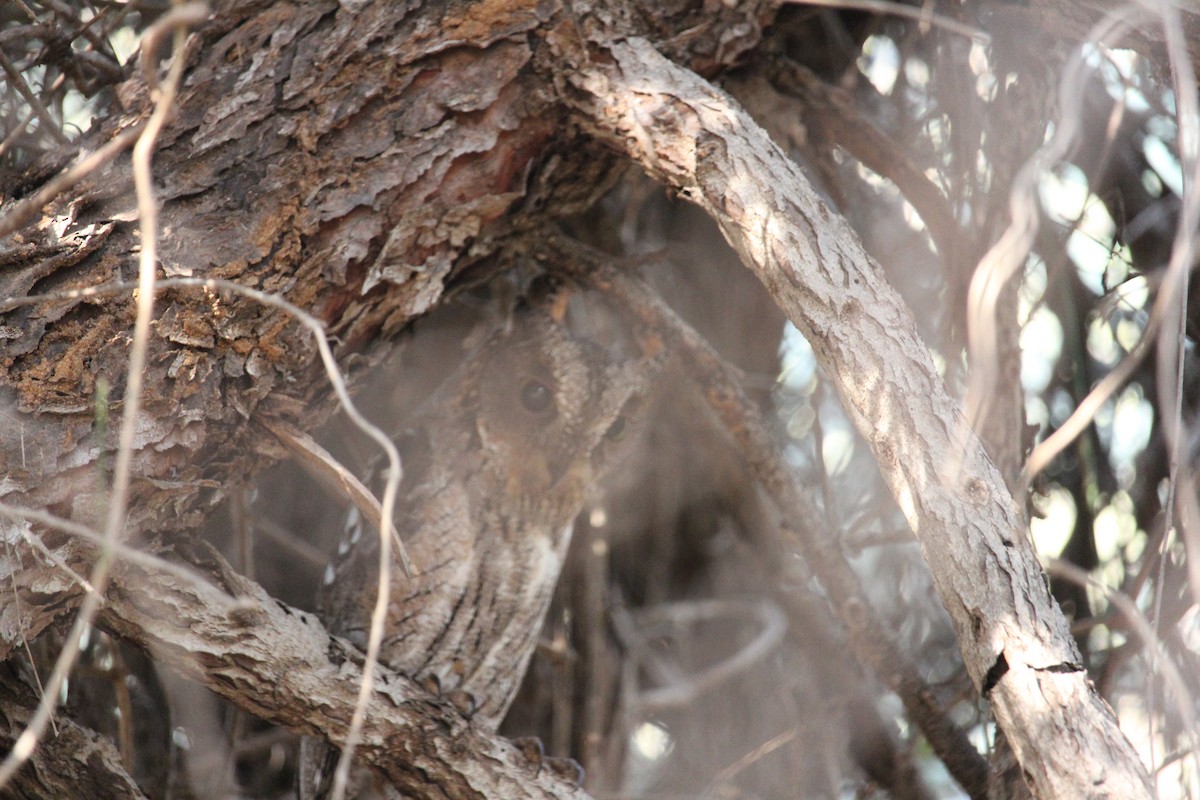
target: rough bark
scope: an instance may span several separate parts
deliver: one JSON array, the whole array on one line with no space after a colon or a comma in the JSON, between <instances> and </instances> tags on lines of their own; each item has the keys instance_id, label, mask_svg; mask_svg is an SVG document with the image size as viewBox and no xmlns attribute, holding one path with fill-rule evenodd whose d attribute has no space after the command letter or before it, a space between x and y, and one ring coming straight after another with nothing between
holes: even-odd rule
<instances>
[{"instance_id":1,"label":"rough bark","mask_svg":"<svg viewBox=\"0 0 1200 800\"><path fill-rule=\"evenodd\" d=\"M313 616L281 604L255 583L236 575L216 554L206 553L214 573L194 581L126 565L119 569L100 621L108 628L149 650L156 658L256 716L306 734L326 736L337 745L344 744L361 679L361 654L342 640L331 637ZM376 673L376 687L356 756L382 769L406 796L460 798L583 798L587 795L529 759L511 742L472 725L450 702L435 698L404 676L379 667Z\"/></svg>"},{"instance_id":2,"label":"rough bark","mask_svg":"<svg viewBox=\"0 0 1200 800\"><path fill-rule=\"evenodd\" d=\"M552 2L346 4L317 0L300 4L218 2L211 20L191 37L184 56L191 60L174 119L161 138L154 163L161 214L163 274L225 278L284 297L325 322L344 363L435 304L456 276L494 269L496 241L534 216L571 213L595 199L618 173L610 156L572 137L551 85L530 66L545 31L585 24ZM331 411L311 340L294 319L244 298L198 292L164 292L151 353L144 416L136 446L129 532L192 528L222 496L222 488L286 453L251 417L278 418L309 430ZM92 522L105 501L94 475L112 441L99 420L120 410L133 308L122 301L67 296L6 310L0 349L0 406L13 422L0 428L0 497L13 505L47 509L79 521ZM119 158L46 208L1 251L3 299L94 286L132 276L138 246L127 158ZM687 27L693 32L677 56L710 71L757 41L755 8L702 15L682 4L661 9L661 35ZM0 610L0 658L72 607L70 582L37 567L12 570L26 602ZM118 89L122 109L89 133L84 146L95 147L144 120L152 106L145 83L135 76ZM70 151L35 166L13 195L28 193L66 164ZM86 572L78 552L60 541L50 544L61 563ZM60 600L51 608L36 599L49 587ZM7 201L0 214L23 209ZM97 395L107 383L107 406Z\"/></svg>"},{"instance_id":3,"label":"rough bark","mask_svg":"<svg viewBox=\"0 0 1200 800\"><path fill-rule=\"evenodd\" d=\"M430 4L406 14L390 4L372 4L356 14L330 1L301 4L224 5L189 44L190 68L175 117L156 153L164 274L230 278L283 296L327 322L345 357L437 302L456 257L519 199L531 178L531 159L554 139L561 118L521 71L531 52L521 34L540 22L535 4ZM250 416L278 416L309 429L329 410L312 367L314 345L288 317L240 298L216 298L197 293L163 295L152 353L144 424L139 438L129 530L178 529L193 525L219 494L218 487L281 453L264 432L248 424ZM5 429L0 471L7 475L5 501L87 519L87 500L96 499L95 465L109 443L95 428L96 382L107 379L114 412L120 405L131 312L120 303L67 300L11 311L5 322L21 335L3 341L5 409L20 422ZM60 221L56 230L21 231L0 288L5 297L99 284L130 275L138 240L129 219L128 161L119 159L44 214ZM119 90L125 112L107 120L96 141L143 118L150 107L144 83L135 76ZM35 635L49 619L16 620L6 613L0 624L0 656L24 635ZM79 565L74 553L62 553L63 562Z\"/></svg>"},{"instance_id":4,"label":"rough bark","mask_svg":"<svg viewBox=\"0 0 1200 800\"><path fill-rule=\"evenodd\" d=\"M835 383L848 413L869 444L896 499L917 536L942 601L953 620L966 667L980 693L987 697L1039 797L1150 797L1149 778L1110 710L1091 688L1063 616L1050 596L1017 508L1001 476L945 390L908 311L848 227L822 203L798 169L730 98L661 56L647 41L631 39L604 47L604 57L591 54L586 67L565 77L563 93L576 107L583 125L637 161L652 175L711 213L747 266L757 274L812 345L818 361ZM557 40L562 60L584 60L569 40Z\"/></svg>"},{"instance_id":5,"label":"rough bark","mask_svg":"<svg viewBox=\"0 0 1200 800\"><path fill-rule=\"evenodd\" d=\"M557 2L247 3L225 1L179 54L189 63L176 112L155 153L162 274L223 278L283 296L325 322L344 365L362 364L361 350L434 305L459 277L496 269L497 241L535 216L570 213L591 203L620 174L613 156L573 135L551 84L529 66L545 32L578 24ZM67 167L76 150L66 149L39 162L0 199L0 219L16 231L0 251L3 320L0 341L0 500L90 524L102 516L106 495L103 476L113 442L106 422L121 410L133 309L127 301L62 293L133 277L139 246L127 155L118 158L46 206L20 203ZM136 541L149 530L166 536L197 525L230 486L285 452L259 418L313 429L331 410L309 335L285 314L242 297L182 289L161 294L136 448L127 540ZM116 579L104 618L111 627L260 716L338 741L353 705L357 668L330 666L329 654L351 657L312 632L275 618L281 609L265 601L243 613L264 623L247 633L203 587L173 587L149 575L132 587L124 571ZM416 749L392 776L416 796L574 796L571 790L523 762L500 739L480 739L450 710L407 684L380 691L422 712L396 722L375 708L359 753L372 762L384 746ZM77 607L94 550L66 534L5 522L0 576L12 601L0 606L0 660ZM676 55L711 73L758 39L757 6L711 14L683 3L655 9L654 22L664 39L689 29ZM119 105L81 141L85 151L119 138L128 147L153 106L145 82L135 75L118 89ZM263 643L255 633L285 631ZM54 294L24 306L21 297ZM192 622L211 635L186 634Z\"/></svg>"},{"instance_id":6,"label":"rough bark","mask_svg":"<svg viewBox=\"0 0 1200 800\"><path fill-rule=\"evenodd\" d=\"M125 770L120 755L109 739L68 719L58 719L55 735L46 738L35 751L28 767L17 775L12 786L0 794L10 791L16 796L33 800L60 800L65 797L108 798L115 800L142 800L145 796ZM28 724L39 699L34 691L4 668L0 670L4 679L0 681L0 751L9 752Z\"/></svg>"}]
</instances>

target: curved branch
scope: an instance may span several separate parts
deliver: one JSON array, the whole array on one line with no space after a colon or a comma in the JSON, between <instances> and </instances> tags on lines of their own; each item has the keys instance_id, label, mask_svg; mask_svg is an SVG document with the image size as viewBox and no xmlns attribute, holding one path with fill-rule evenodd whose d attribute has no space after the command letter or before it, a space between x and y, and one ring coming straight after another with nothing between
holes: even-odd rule
<instances>
[{"instance_id":1,"label":"curved branch","mask_svg":"<svg viewBox=\"0 0 1200 800\"><path fill-rule=\"evenodd\" d=\"M306 735L324 736L339 747L345 742L360 687L362 655L344 641L330 636L314 617L275 600L258 584L236 574L218 554L204 547L205 567L229 588L225 593L214 585L124 563L115 568L108 599L99 619L105 627L152 652L155 658L254 715ZM587 794L530 760L508 740L474 726L450 703L431 696L407 678L380 666L376 670L375 689L355 752L358 758L382 770L407 798L510 798L586 800Z\"/></svg>"},{"instance_id":2,"label":"curved branch","mask_svg":"<svg viewBox=\"0 0 1200 800\"><path fill-rule=\"evenodd\" d=\"M559 55L579 65L559 86L585 129L627 154L647 171L711 214L731 244L809 341L818 361L836 386L849 416L870 445L885 479L918 538L940 596L953 621L966 666L978 690L987 697L1038 797L1150 796L1148 775L1109 709L1092 690L1063 616L1052 600L1011 494L943 385L908 310L844 221L826 209L799 170L736 103L704 80L666 60L646 40L591 41L585 53L576 40L554 39ZM1081 758L1104 769L1079 771Z\"/></svg>"}]
</instances>

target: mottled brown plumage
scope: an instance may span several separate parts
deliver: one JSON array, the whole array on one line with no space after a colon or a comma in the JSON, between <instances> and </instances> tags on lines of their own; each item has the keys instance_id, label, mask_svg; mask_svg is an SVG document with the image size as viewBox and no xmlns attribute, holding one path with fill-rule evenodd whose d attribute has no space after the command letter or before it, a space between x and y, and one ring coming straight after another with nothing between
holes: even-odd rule
<instances>
[{"instance_id":1,"label":"mottled brown plumage","mask_svg":"<svg viewBox=\"0 0 1200 800\"><path fill-rule=\"evenodd\" d=\"M570 290L543 286L524 299L506 324L498 326L408 422L398 441L405 470L396 522L418 572L410 581L394 569L381 661L392 668L448 692L468 693L474 702L473 724L496 728L514 698L533 650L570 540L572 519L580 512L590 486L612 462L649 374L649 361L627 345L607 347L579 333L569 310ZM352 520L326 577L319 613L331 631L365 648L377 574L378 536Z\"/></svg>"}]
</instances>

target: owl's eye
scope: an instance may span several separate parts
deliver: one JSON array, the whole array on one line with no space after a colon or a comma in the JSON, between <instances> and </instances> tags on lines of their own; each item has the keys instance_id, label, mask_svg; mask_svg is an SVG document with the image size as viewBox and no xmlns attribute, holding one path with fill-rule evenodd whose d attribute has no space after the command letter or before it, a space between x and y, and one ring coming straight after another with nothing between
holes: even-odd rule
<instances>
[{"instance_id":1,"label":"owl's eye","mask_svg":"<svg viewBox=\"0 0 1200 800\"><path fill-rule=\"evenodd\" d=\"M522 384L520 392L520 399L523 406L529 411L535 413L543 413L551 408L553 401L553 396L549 387L537 380L529 379Z\"/></svg>"},{"instance_id":2,"label":"owl's eye","mask_svg":"<svg viewBox=\"0 0 1200 800\"><path fill-rule=\"evenodd\" d=\"M618 441L623 437L627 426L625 416L618 416L612 423L604 435L607 440L614 441Z\"/></svg>"}]
</instances>

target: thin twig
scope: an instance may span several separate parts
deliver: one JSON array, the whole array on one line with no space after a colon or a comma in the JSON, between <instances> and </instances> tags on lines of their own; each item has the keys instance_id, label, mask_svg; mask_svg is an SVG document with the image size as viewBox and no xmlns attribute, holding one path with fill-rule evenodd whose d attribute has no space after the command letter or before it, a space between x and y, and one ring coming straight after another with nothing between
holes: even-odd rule
<instances>
[{"instance_id":1,"label":"thin twig","mask_svg":"<svg viewBox=\"0 0 1200 800\"><path fill-rule=\"evenodd\" d=\"M27 521L60 531L98 545L103 544L103 534L83 524L56 516L44 510L18 507L0 503L0 515L13 520ZM159 570L189 583L203 581L195 573L169 562L119 542L114 545L114 553L120 560L129 561L145 568ZM97 593L88 581L63 565L54 562L55 566L60 567L78 581L86 592ZM40 539L26 531L21 531L22 537L33 546L53 558Z\"/></svg>"},{"instance_id":2,"label":"thin twig","mask_svg":"<svg viewBox=\"0 0 1200 800\"><path fill-rule=\"evenodd\" d=\"M14 146L16 141L24 132L35 115L31 111L12 129L0 144L0 156L3 156L10 148Z\"/></svg>"},{"instance_id":3,"label":"thin twig","mask_svg":"<svg viewBox=\"0 0 1200 800\"><path fill-rule=\"evenodd\" d=\"M1167 554L1172 529L1178 530L1187 546L1189 583L1194 601L1200 602L1200 542L1196 528L1197 503L1194 491L1178 492L1179 485L1191 486L1191 469L1180 457L1181 445L1189 437L1183 414L1185 347L1190 273L1195 261L1194 237L1200 224L1200 195L1196 192L1200 178L1200 121L1196 98L1196 81L1185 42L1176 27L1183 25L1178 11L1164 2L1160 14L1174 84L1179 155L1183 185L1180 212L1165 279L1159 295L1164 312L1164 335L1158 336L1156 380L1159 387L1159 414L1168 454L1168 478L1166 490L1164 526L1154 598L1153 641L1157 644L1151 651L1150 667L1152 675L1161 652L1157 646L1166 572ZM1156 705L1157 693L1151 679L1147 694L1150 760L1154 761ZM1198 731L1189 715L1189 733L1194 736ZM1191 698L1179 695L1191 711Z\"/></svg>"},{"instance_id":4,"label":"thin twig","mask_svg":"<svg viewBox=\"0 0 1200 800\"><path fill-rule=\"evenodd\" d=\"M303 310L280 297L224 280L192 278L174 278L158 281L158 289L197 288L226 291L253 299L265 305L284 310L306 326L312 333L328 378L343 409L352 422L384 450L389 463L380 519L393 520L402 471L399 454L390 437L363 416L350 397L320 321ZM380 570L376 604L372 614L366 661L364 665L362 689L347 741L335 778L335 799L338 786L337 775L342 775L341 788L344 794L354 742L361 730L380 649L389 594L391 567L391 550L393 538L380 528ZM47 301L118 294L136 287L133 283L122 282L82 289L36 296L0 299L0 310ZM406 574L412 574L412 565L401 543L396 553Z\"/></svg>"},{"instance_id":5,"label":"thin twig","mask_svg":"<svg viewBox=\"0 0 1200 800\"><path fill-rule=\"evenodd\" d=\"M22 645L27 658L39 698L44 694L44 688L30 644L27 638L22 635ZM13 595L13 606L18 619L23 615L17 578L18 570L13 570L10 574L10 579ZM5 541L6 556L11 560L17 557L11 544L6 536ZM58 727L52 719L51 724L54 735L58 736ZM10 563L19 564L20 562L14 560Z\"/></svg>"},{"instance_id":6,"label":"thin twig","mask_svg":"<svg viewBox=\"0 0 1200 800\"><path fill-rule=\"evenodd\" d=\"M21 228L60 194L74 186L96 169L106 164L133 144L144 131L146 125L138 123L123 131L99 149L83 158L68 170L47 183L34 195L18 203L0 219L0 236L8 236Z\"/></svg>"},{"instance_id":7,"label":"thin twig","mask_svg":"<svg viewBox=\"0 0 1200 800\"><path fill-rule=\"evenodd\" d=\"M743 673L774 651L782 641L787 628L785 614L773 603L711 599L657 605L650 609L626 613L629 619L621 633L628 639L626 643L636 662L649 672L660 672L654 677L668 685L641 691L636 701L640 709L654 711L687 706L728 679ZM691 626L698 622L713 619L732 619L757 625L757 633L750 641L727 658L696 672L685 673L655 656L649 642L672 632L675 627Z\"/></svg>"},{"instance_id":8,"label":"thin twig","mask_svg":"<svg viewBox=\"0 0 1200 800\"><path fill-rule=\"evenodd\" d=\"M79 10L63 0L41 0L42 3L67 20L79 26L74 32L69 33L69 38L73 40L82 35L95 49L97 53L115 58L110 45L93 27L107 9L101 9L99 14L94 14L86 21L81 20ZM149 35L151 30L158 27L164 18L178 13L184 6L177 6L157 21L143 35ZM179 16L173 23L177 26L181 24L191 26L199 23L203 18L193 21L186 16ZM169 27L163 27L164 32L169 31ZM143 38L143 49L147 41Z\"/></svg>"},{"instance_id":9,"label":"thin twig","mask_svg":"<svg viewBox=\"0 0 1200 800\"><path fill-rule=\"evenodd\" d=\"M196 289L228 292L283 311L308 328L316 345L328 379L341 407L356 427L381 446L388 458L387 480L381 511L382 519L393 519L395 499L402 477L399 455L390 437L367 419L353 402L326 336L322 322L301 308L278 296L222 279L194 278L171 278L157 281L159 290L182 289ZM0 298L0 313L14 308L48 302L119 295L137 287L135 282L115 282L91 287L20 297ZM407 576L413 574L414 566L401 542L397 550L397 557Z\"/></svg>"},{"instance_id":10,"label":"thin twig","mask_svg":"<svg viewBox=\"0 0 1200 800\"><path fill-rule=\"evenodd\" d=\"M1181 672L1164 648L1154 628L1137 607L1136 603L1124 593L1106 586L1093 579L1086 571L1068 561L1052 560L1045 566L1050 575L1062 578L1080 587L1095 589L1103 593L1125 619L1129 627L1154 655L1161 668L1162 675L1176 700L1174 707L1179 713L1190 736L1195 737L1200 734L1195 713L1194 699ZM1200 758L1193 747L1192 755L1196 762L1196 774L1200 776Z\"/></svg>"},{"instance_id":11,"label":"thin twig","mask_svg":"<svg viewBox=\"0 0 1200 800\"><path fill-rule=\"evenodd\" d=\"M69 145L70 141L62 131L60 125L41 101L32 91L20 73L12 64L2 51L0 51L0 66L7 75L12 85L30 107L41 122L41 128L61 145Z\"/></svg>"},{"instance_id":12,"label":"thin twig","mask_svg":"<svg viewBox=\"0 0 1200 800\"><path fill-rule=\"evenodd\" d=\"M268 518L260 518L255 520L256 531L270 540L272 544L289 551L302 561L314 567L323 567L329 562L328 553L298 538L293 531Z\"/></svg>"},{"instance_id":13,"label":"thin twig","mask_svg":"<svg viewBox=\"0 0 1200 800\"><path fill-rule=\"evenodd\" d=\"M712 780L715 787L727 783L742 771L776 750L794 740L799 733L799 727L794 727L777 735L743 756L733 763L721 769Z\"/></svg>"},{"instance_id":14,"label":"thin twig","mask_svg":"<svg viewBox=\"0 0 1200 800\"><path fill-rule=\"evenodd\" d=\"M59 559L42 541L27 528L20 528L19 532L22 538L27 544L40 553L53 566L61 570L70 577L87 593L99 597L98 593L90 581ZM7 509L0 505L0 513L6 513Z\"/></svg>"},{"instance_id":15,"label":"thin twig","mask_svg":"<svg viewBox=\"0 0 1200 800\"><path fill-rule=\"evenodd\" d=\"M1151 344L1155 341L1162 318L1158 303L1156 303L1139 340L1125 358L1101 379L1089 393L1078 404L1070 416L1049 436L1034 448L1027 459L1021 474L1022 489L1027 489L1037 475L1041 472L1089 426L1105 403L1128 381L1149 353Z\"/></svg>"},{"instance_id":16,"label":"thin twig","mask_svg":"<svg viewBox=\"0 0 1200 800\"><path fill-rule=\"evenodd\" d=\"M1004 289L1024 266L1040 226L1040 213L1036 195L1038 182L1047 169L1066 157L1078 134L1081 115L1079 110L1084 94L1081 90L1087 66L1084 52L1079 51L1068 62L1059 86L1058 103L1061 110L1052 138L1028 159L1013 178L1009 199L1010 224L980 261L970 282L967 313L970 372L965 402L967 423L976 429L989 413L992 400L996 393L998 354L996 308ZM1123 7L1108 14L1087 33L1086 41L1101 41L1130 25L1136 9ZM1023 475L1035 474L1027 465Z\"/></svg>"},{"instance_id":17,"label":"thin twig","mask_svg":"<svg viewBox=\"0 0 1200 800\"><path fill-rule=\"evenodd\" d=\"M103 617L106 629L161 656L158 662L199 683L262 720L284 726L307 736L322 736L341 747L347 742L349 711L358 703L361 653L342 638L330 635L313 615L285 605L258 584L239 576L220 554L201 541L196 554L216 581L189 587L131 565L121 565ZM363 761L382 770L407 796L462 796L585 800L585 793L546 768L539 771L514 745L486 728L472 724L448 701L431 696L411 679L379 665L363 738ZM240 600L241 608L223 610L216 599L232 590ZM162 616L163 602L172 609L169 616Z\"/></svg>"},{"instance_id":18,"label":"thin twig","mask_svg":"<svg viewBox=\"0 0 1200 800\"><path fill-rule=\"evenodd\" d=\"M1183 183L1180 214L1160 298L1166 294L1167 321L1174 322L1169 335L1158 338L1157 380L1160 387L1171 386L1170 391L1160 391L1160 415L1168 444L1169 464L1168 500L1166 504L1168 529L1176 518L1175 498L1179 499L1178 515L1189 555L1188 566L1189 581L1194 602L1200 601L1200 534L1196 529L1198 512L1195 492L1177 492L1177 485L1191 486L1190 467L1180 457L1180 445L1188 439L1188 431L1182 415L1184 366L1189 280L1196 256L1196 236L1200 226L1200 108L1196 96L1196 81L1187 47L1181 36L1182 21L1177 10L1167 3L1161 6L1163 31L1171 64L1177 105L1178 145Z\"/></svg>"},{"instance_id":19,"label":"thin twig","mask_svg":"<svg viewBox=\"0 0 1200 800\"><path fill-rule=\"evenodd\" d=\"M918 213L942 259L950 260L963 237L962 230L944 193L909 157L894 139L864 117L858 110L851 94L842 88L827 84L814 72L795 61L772 54L763 64L783 97L799 102L788 108L787 113L799 112L806 123L824 128L830 140L872 171L891 181Z\"/></svg>"},{"instance_id":20,"label":"thin twig","mask_svg":"<svg viewBox=\"0 0 1200 800\"><path fill-rule=\"evenodd\" d=\"M262 423L288 450L303 469L336 497L350 501L370 527L377 530L383 526L382 508L380 502L363 482L309 435L278 419L263 419ZM388 520L388 532L399 555L399 560L407 578L412 578L414 570L393 520Z\"/></svg>"}]
</instances>

